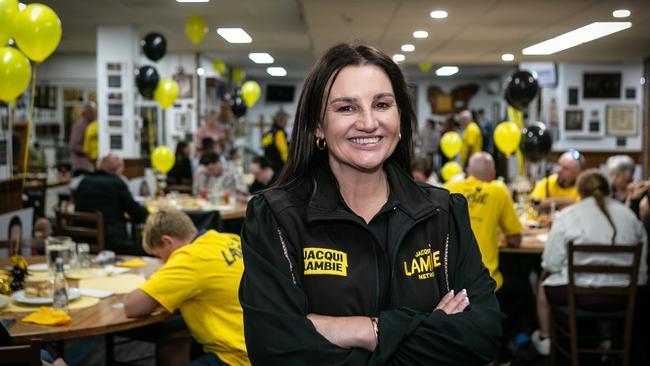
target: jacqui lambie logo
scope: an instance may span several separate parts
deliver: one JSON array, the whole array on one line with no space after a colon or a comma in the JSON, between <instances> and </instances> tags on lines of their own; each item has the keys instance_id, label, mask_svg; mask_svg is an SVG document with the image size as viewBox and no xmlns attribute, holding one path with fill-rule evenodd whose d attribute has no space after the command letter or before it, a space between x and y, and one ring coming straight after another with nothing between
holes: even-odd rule
<instances>
[{"instance_id":1,"label":"jacqui lambie logo","mask_svg":"<svg viewBox=\"0 0 650 366\"><path fill-rule=\"evenodd\" d=\"M430 245L428 248L424 248L417 251L412 259L403 262L405 276L410 277L415 275L421 280L434 277L434 269L441 265L440 258L440 251L432 251Z\"/></svg>"},{"instance_id":2,"label":"jacqui lambie logo","mask_svg":"<svg viewBox=\"0 0 650 366\"><path fill-rule=\"evenodd\" d=\"M347 276L347 268L348 264L347 259L347 253L330 249L309 247L307 248L303 248L304 270L304 275L328 275Z\"/></svg>"}]
</instances>

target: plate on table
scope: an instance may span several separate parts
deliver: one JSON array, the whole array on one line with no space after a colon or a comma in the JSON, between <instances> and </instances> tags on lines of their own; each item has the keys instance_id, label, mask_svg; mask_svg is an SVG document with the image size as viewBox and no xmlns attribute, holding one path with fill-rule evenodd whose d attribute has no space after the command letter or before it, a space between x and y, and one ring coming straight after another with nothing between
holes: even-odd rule
<instances>
[{"instance_id":1,"label":"plate on table","mask_svg":"<svg viewBox=\"0 0 650 366\"><path fill-rule=\"evenodd\" d=\"M46 263L37 263L33 264L29 264L27 268L29 270L27 271L40 272L44 272L48 271L48 264ZM70 265L65 263L64 268L66 270L70 269Z\"/></svg>"},{"instance_id":2,"label":"plate on table","mask_svg":"<svg viewBox=\"0 0 650 366\"><path fill-rule=\"evenodd\" d=\"M54 301L52 297L26 297L23 289L12 294L12 299L17 302L33 305L41 305L50 304ZM81 296L81 291L77 288L68 288L68 300L71 301L77 299Z\"/></svg>"}]
</instances>

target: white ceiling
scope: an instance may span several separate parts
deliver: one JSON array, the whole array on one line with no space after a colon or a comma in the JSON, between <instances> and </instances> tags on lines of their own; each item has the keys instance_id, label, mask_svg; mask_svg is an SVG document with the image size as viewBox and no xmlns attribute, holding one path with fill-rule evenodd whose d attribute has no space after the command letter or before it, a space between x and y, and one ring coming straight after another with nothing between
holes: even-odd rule
<instances>
[{"instance_id":1,"label":"white ceiling","mask_svg":"<svg viewBox=\"0 0 650 366\"><path fill-rule=\"evenodd\" d=\"M168 51L196 51L246 69L249 74L262 73L265 67L253 64L247 57L248 52L271 52L278 66L286 67L290 76L301 77L318 56L329 47L339 42L359 41L375 45L389 54L397 53L403 43L413 43L416 52L406 53L407 70L415 69L411 64L430 62L435 64L488 65L504 65L499 56L506 52L515 54L515 62L541 60L603 62L639 61L650 55L650 0L454 0L432 1L410 0L212 0L207 3L178 3L174 0L40 0L24 2L48 3L59 15L63 24L63 38L57 53L93 53L95 49L97 24L137 24L142 36L156 30L167 37ZM621 8L631 9L632 28L604 38L549 56L523 56L520 51L525 47L595 21L613 21L612 11ZM187 16L199 14L205 18L210 30L199 47L195 48L183 33ZM254 38L251 44L229 44L216 34L216 27L242 27ZM448 19L434 20L428 14L434 9L443 9L449 12ZM429 39L419 40L411 37L414 30L429 31Z\"/></svg>"}]
</instances>

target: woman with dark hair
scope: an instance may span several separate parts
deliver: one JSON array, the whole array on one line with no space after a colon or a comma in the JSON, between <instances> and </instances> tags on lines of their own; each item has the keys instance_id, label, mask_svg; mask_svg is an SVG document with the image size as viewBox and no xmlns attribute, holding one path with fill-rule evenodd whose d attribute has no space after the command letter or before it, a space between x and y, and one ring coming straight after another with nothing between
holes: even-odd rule
<instances>
[{"instance_id":1,"label":"woman with dark hair","mask_svg":"<svg viewBox=\"0 0 650 366\"><path fill-rule=\"evenodd\" d=\"M568 268L567 263L567 244L572 241L576 244L633 245L640 243L643 245L639 272L638 285L644 285L647 281L647 236L643 225L625 205L610 197L610 185L606 177L596 169L589 169L578 176L576 185L581 201L562 210L554 221L543 252L541 265L544 271L538 292L537 309L540 329L533 333L532 340L539 353L548 354L550 350L549 331L549 305L567 305ZM582 309L594 311L619 311L622 307L621 298L589 295L578 295L576 305ZM576 278L576 284L580 286L600 287L609 286L627 286L629 280L623 276L599 274L582 274ZM576 257L576 264L585 265L591 264L608 265L631 265L631 257L624 255L582 254Z\"/></svg>"},{"instance_id":2,"label":"woman with dark hair","mask_svg":"<svg viewBox=\"0 0 650 366\"><path fill-rule=\"evenodd\" d=\"M332 48L320 59L306 78L296 113L287 163L277 184L251 199L242 233L242 242L245 270L240 287L240 299L243 309L247 347L252 364L314 365L421 364L467 365L489 363L497 354L502 318L494 293L495 285L484 266L469 224L466 201L461 195L451 195L444 189L418 185L410 177L412 154L412 130L415 119L406 82L398 66L386 55L373 47L342 44Z\"/></svg>"},{"instance_id":3,"label":"woman with dark hair","mask_svg":"<svg viewBox=\"0 0 650 366\"><path fill-rule=\"evenodd\" d=\"M175 161L174 165L167 175L167 182L171 185L192 185L192 179L193 177L190 156L190 147L188 143L184 141L179 141L176 146L175 155Z\"/></svg>"}]
</instances>

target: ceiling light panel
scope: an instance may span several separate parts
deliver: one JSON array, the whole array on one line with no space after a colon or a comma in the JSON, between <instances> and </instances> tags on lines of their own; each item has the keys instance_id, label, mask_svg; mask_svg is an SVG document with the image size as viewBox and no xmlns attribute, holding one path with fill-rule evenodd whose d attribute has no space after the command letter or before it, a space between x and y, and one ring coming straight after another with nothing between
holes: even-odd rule
<instances>
[{"instance_id":1,"label":"ceiling light panel","mask_svg":"<svg viewBox=\"0 0 650 366\"><path fill-rule=\"evenodd\" d=\"M252 38L241 28L218 28L217 33L222 37L229 43L252 43Z\"/></svg>"},{"instance_id":2,"label":"ceiling light panel","mask_svg":"<svg viewBox=\"0 0 650 366\"><path fill-rule=\"evenodd\" d=\"M630 28L633 24L630 22L595 22L542 42L523 49L522 52L525 55L550 55L611 34Z\"/></svg>"}]
</instances>

